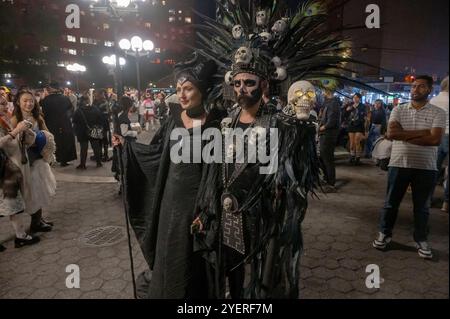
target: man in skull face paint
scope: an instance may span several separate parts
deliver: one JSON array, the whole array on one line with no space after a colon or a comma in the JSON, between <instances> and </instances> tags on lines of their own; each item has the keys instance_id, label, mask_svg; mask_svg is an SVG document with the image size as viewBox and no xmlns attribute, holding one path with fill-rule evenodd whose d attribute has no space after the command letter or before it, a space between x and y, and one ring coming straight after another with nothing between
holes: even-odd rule
<instances>
[{"instance_id":1,"label":"man in skull face paint","mask_svg":"<svg viewBox=\"0 0 450 319\"><path fill-rule=\"evenodd\" d=\"M221 165L213 165L203 178L196 207L199 216L193 223L198 225L201 235L197 235L197 246L206 251L211 250L204 255L212 266L208 278L216 278L210 285L210 296L224 298L226 294L225 289L227 280L231 299L249 298L295 298L298 294L298 283L294 276L288 274L289 268L280 264L298 264L298 254L280 255L281 247L298 246L301 241L298 237L299 233L282 235L285 229L294 229L294 225L300 222L306 208L305 200L290 191L286 183L287 174L285 164L273 174L265 175L259 170L265 165L257 160L253 164L246 156L242 164L236 160L231 163L223 161ZM222 123L222 128L241 129L244 133L244 150L251 141L251 129L257 131L275 129L279 141L284 141L275 151L279 159L283 158L290 166L289 170L300 176L305 174L311 177L314 173L298 166L298 159L292 157L296 148L288 143L296 139L295 143L314 144L315 128L307 123L299 124L296 118L281 114L269 99L264 99L264 94L269 88L269 70L266 66L253 60L250 64L238 62L233 65L231 84L233 88L237 106ZM283 218L285 211L293 208L289 205L297 207L290 217ZM315 150L312 145L311 152L304 148L309 158L314 159ZM266 146L271 145L270 141L275 135L267 134ZM229 150L228 145L224 143L224 150ZM232 201L233 211L229 210ZM283 228L284 223L291 225ZM287 117L289 124L284 123Z\"/></svg>"},{"instance_id":2,"label":"man in skull face paint","mask_svg":"<svg viewBox=\"0 0 450 319\"><path fill-rule=\"evenodd\" d=\"M229 213L225 208L227 203L223 202L224 210L222 217L222 234L223 238L222 251L225 268L225 274L228 278L230 294L233 299L244 298L245 264L243 260L254 247L256 243L252 239L252 229L257 222L251 218L257 216L251 210L239 213ZM268 87L268 82L262 76L252 73L243 72L235 74L232 82L238 109L231 115L233 127L245 131L256 126L260 127L269 128L272 116L277 112L274 105L263 103L263 93ZM244 168L235 163L227 165L225 169L223 191L230 194L238 206L233 208L237 210L248 202L255 181L265 179L259 172L259 164L243 164ZM232 225L237 225L238 231L234 232L236 228Z\"/></svg>"}]
</instances>

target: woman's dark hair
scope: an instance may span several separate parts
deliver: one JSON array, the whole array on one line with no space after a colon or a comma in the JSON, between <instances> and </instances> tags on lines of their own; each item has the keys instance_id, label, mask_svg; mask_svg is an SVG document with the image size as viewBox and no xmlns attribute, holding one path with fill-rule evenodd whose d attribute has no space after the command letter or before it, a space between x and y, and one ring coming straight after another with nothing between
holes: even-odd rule
<instances>
[{"instance_id":1,"label":"woman's dark hair","mask_svg":"<svg viewBox=\"0 0 450 319\"><path fill-rule=\"evenodd\" d=\"M82 95L79 100L79 102L78 102L80 107L84 107L89 105L90 104L90 100L88 96L84 95Z\"/></svg>"},{"instance_id":2,"label":"woman's dark hair","mask_svg":"<svg viewBox=\"0 0 450 319\"><path fill-rule=\"evenodd\" d=\"M362 95L359 93L355 93L354 96L358 96L361 100L362 99Z\"/></svg>"},{"instance_id":3,"label":"woman's dark hair","mask_svg":"<svg viewBox=\"0 0 450 319\"><path fill-rule=\"evenodd\" d=\"M122 111L126 111L133 107L133 100L130 98L126 96L122 96L120 100L120 104L121 108Z\"/></svg>"},{"instance_id":4,"label":"woman's dark hair","mask_svg":"<svg viewBox=\"0 0 450 319\"><path fill-rule=\"evenodd\" d=\"M31 95L34 101L34 107L32 111L31 112L33 117L37 122L41 130L45 128L45 124L42 113L41 112L40 107L32 91L26 90L20 90L15 97L14 104L14 111L13 113L17 120L17 122L20 122L24 120L24 118L22 112L20 108L20 100L23 95L27 94Z\"/></svg>"}]
</instances>

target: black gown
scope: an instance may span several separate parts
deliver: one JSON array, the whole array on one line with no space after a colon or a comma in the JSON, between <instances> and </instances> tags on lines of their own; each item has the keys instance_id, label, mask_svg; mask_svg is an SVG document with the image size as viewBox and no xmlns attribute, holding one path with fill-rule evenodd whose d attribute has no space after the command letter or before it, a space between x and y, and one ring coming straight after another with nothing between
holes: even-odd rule
<instances>
[{"instance_id":1,"label":"black gown","mask_svg":"<svg viewBox=\"0 0 450 319\"><path fill-rule=\"evenodd\" d=\"M171 115L166 123L157 133L149 146L139 144L129 139L126 144L124 157L125 175L125 191L130 220L150 270L140 276L138 282L140 297L145 297L153 299L168 299L201 298L207 296L205 273L202 269L203 260L200 255L193 255L193 239L190 233L190 227L196 215L194 209L198 190L202 174L202 164L190 163L173 163L170 158L170 148L179 141L170 141L170 134L174 128L183 126L179 115L181 110L178 105L171 105ZM218 114L210 114L203 128L218 125L221 121L214 119ZM190 130L190 137L192 140L192 130Z\"/></svg>"},{"instance_id":2,"label":"black gown","mask_svg":"<svg viewBox=\"0 0 450 319\"><path fill-rule=\"evenodd\" d=\"M70 115L73 110L73 106L70 100L65 96L56 92L56 94L51 94L41 101L41 105L47 127L54 136L56 147L56 161L60 163L66 163L77 159L75 140Z\"/></svg>"}]
</instances>

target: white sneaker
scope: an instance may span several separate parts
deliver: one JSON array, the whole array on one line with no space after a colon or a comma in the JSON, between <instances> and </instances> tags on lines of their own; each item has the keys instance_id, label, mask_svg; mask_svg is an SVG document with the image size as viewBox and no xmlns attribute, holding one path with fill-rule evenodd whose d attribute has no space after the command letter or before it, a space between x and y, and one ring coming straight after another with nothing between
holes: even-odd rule
<instances>
[{"instance_id":1,"label":"white sneaker","mask_svg":"<svg viewBox=\"0 0 450 319\"><path fill-rule=\"evenodd\" d=\"M420 257L427 259L432 259L433 257L431 248L427 242L423 241L424 242L416 242L416 248L418 249L418 253Z\"/></svg>"},{"instance_id":2,"label":"white sneaker","mask_svg":"<svg viewBox=\"0 0 450 319\"><path fill-rule=\"evenodd\" d=\"M373 242L373 246L374 248L382 250L386 248L391 241L392 239L392 237L386 235L380 232L379 233L377 239L376 238Z\"/></svg>"}]
</instances>

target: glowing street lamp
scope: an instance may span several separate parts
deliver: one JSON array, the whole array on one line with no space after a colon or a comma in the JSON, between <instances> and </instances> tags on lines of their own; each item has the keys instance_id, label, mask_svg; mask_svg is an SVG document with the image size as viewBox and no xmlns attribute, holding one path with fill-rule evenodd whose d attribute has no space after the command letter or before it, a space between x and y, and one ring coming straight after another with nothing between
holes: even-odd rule
<instances>
[{"instance_id":1,"label":"glowing street lamp","mask_svg":"<svg viewBox=\"0 0 450 319\"><path fill-rule=\"evenodd\" d=\"M77 93L79 90L79 85L78 78L79 74L83 73L87 71L86 67L77 63L73 64L70 64L66 66L66 68L69 72L73 72L75 75L76 79L76 83Z\"/></svg>"},{"instance_id":2,"label":"glowing street lamp","mask_svg":"<svg viewBox=\"0 0 450 319\"><path fill-rule=\"evenodd\" d=\"M143 40L138 36L133 36L130 40L126 39L119 40L119 47L126 52L125 54L135 57L136 61L137 77L137 81L138 99L140 99L141 84L140 71L140 58L149 55L154 48L154 43L150 40Z\"/></svg>"}]
</instances>

